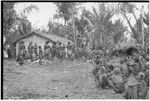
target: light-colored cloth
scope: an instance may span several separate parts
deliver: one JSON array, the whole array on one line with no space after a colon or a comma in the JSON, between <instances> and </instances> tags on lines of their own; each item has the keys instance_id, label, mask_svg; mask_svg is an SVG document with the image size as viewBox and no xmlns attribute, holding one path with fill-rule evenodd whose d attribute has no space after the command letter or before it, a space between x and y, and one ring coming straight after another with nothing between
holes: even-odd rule
<instances>
[{"instance_id":1,"label":"light-colored cloth","mask_svg":"<svg viewBox=\"0 0 150 101\"><path fill-rule=\"evenodd\" d=\"M130 85L137 84L137 81L134 75L132 74L131 73L127 79L128 83L127 81L127 85Z\"/></svg>"},{"instance_id":2,"label":"light-colored cloth","mask_svg":"<svg viewBox=\"0 0 150 101\"><path fill-rule=\"evenodd\" d=\"M51 47L49 48L52 48L53 44L51 43L47 44Z\"/></svg>"},{"instance_id":3,"label":"light-colored cloth","mask_svg":"<svg viewBox=\"0 0 150 101\"><path fill-rule=\"evenodd\" d=\"M115 74L113 75L112 75L111 79L112 77L112 83L118 84L116 83L123 83L123 79L121 74L116 74L118 75Z\"/></svg>"},{"instance_id":4,"label":"light-colored cloth","mask_svg":"<svg viewBox=\"0 0 150 101\"><path fill-rule=\"evenodd\" d=\"M7 58L8 58L8 55L6 51L4 51L4 57Z\"/></svg>"},{"instance_id":5,"label":"light-colored cloth","mask_svg":"<svg viewBox=\"0 0 150 101\"><path fill-rule=\"evenodd\" d=\"M65 49L66 58L68 58L68 50L66 46Z\"/></svg>"}]
</instances>

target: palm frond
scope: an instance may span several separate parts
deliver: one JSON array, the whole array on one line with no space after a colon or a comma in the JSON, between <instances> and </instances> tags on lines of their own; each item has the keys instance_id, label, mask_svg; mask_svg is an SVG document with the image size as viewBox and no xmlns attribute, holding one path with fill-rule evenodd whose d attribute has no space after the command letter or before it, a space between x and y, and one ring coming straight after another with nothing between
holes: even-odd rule
<instances>
[{"instance_id":1,"label":"palm frond","mask_svg":"<svg viewBox=\"0 0 150 101\"><path fill-rule=\"evenodd\" d=\"M94 7L92 7L93 12L96 18L100 17L99 16L99 15Z\"/></svg>"},{"instance_id":2,"label":"palm frond","mask_svg":"<svg viewBox=\"0 0 150 101\"><path fill-rule=\"evenodd\" d=\"M90 18L89 20L86 16L82 17L87 21L90 28L92 29L94 26L90 20Z\"/></svg>"}]
</instances>

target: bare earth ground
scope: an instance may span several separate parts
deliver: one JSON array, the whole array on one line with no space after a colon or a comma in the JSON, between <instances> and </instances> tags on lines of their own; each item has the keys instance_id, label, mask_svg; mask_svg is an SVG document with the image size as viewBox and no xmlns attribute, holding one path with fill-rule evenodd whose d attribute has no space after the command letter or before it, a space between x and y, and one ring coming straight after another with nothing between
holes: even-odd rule
<instances>
[{"instance_id":1,"label":"bare earth ground","mask_svg":"<svg viewBox=\"0 0 150 101\"><path fill-rule=\"evenodd\" d=\"M4 95L4 99L122 99L122 95L118 94L115 94L112 89L99 90L95 88L95 84L92 73L91 72L93 68L93 65L89 63L81 62L70 62L62 61L64 62L56 61L50 64L46 64L39 66L39 64L37 63L33 63L26 65L22 66L18 66L20 65L14 61L4 60L4 65L3 69L4 75L4 85L3 87L4 91L3 97Z\"/></svg>"}]
</instances>

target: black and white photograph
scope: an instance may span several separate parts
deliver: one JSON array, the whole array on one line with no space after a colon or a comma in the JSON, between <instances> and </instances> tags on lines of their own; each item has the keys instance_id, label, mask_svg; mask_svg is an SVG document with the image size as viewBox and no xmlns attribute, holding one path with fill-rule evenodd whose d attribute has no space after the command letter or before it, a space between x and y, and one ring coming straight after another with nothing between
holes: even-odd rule
<instances>
[{"instance_id":1,"label":"black and white photograph","mask_svg":"<svg viewBox=\"0 0 150 101\"><path fill-rule=\"evenodd\" d=\"M118 1L113 2L109 1L106 2L102 1L79 1L44 1L15 1L1 1L1 54L1 95L2 93L1 99L8 100L22 100L20 99L29 100L36 100L43 99L48 100L61 99L65 100L70 99L70 100L77 99L98 99L96 100L107 99L149 99L149 1L138 2L134 1L130 2Z\"/></svg>"}]
</instances>

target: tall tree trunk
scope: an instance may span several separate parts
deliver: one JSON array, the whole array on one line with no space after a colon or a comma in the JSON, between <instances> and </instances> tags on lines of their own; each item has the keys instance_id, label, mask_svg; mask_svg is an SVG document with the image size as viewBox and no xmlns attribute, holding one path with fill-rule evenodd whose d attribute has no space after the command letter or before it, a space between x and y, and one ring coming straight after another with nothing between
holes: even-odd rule
<instances>
[{"instance_id":1,"label":"tall tree trunk","mask_svg":"<svg viewBox=\"0 0 150 101\"><path fill-rule=\"evenodd\" d=\"M127 17L125 13L123 14L127 21L131 30L136 41L138 42L138 35L135 29L132 27L130 22Z\"/></svg>"},{"instance_id":2,"label":"tall tree trunk","mask_svg":"<svg viewBox=\"0 0 150 101\"><path fill-rule=\"evenodd\" d=\"M100 47L100 38L101 38L98 31L97 30L93 33L94 35L95 48L96 49L98 50Z\"/></svg>"},{"instance_id":3,"label":"tall tree trunk","mask_svg":"<svg viewBox=\"0 0 150 101\"><path fill-rule=\"evenodd\" d=\"M75 50L77 50L77 43L76 40L77 42L76 36L75 23L74 19L75 21L74 17L74 13L73 11L72 15L73 23L73 30L74 36L75 46ZM74 11L74 8L73 10Z\"/></svg>"},{"instance_id":4,"label":"tall tree trunk","mask_svg":"<svg viewBox=\"0 0 150 101\"><path fill-rule=\"evenodd\" d=\"M93 34L95 33L91 33L90 38L90 43L91 49L94 49L95 47L95 39Z\"/></svg>"},{"instance_id":5,"label":"tall tree trunk","mask_svg":"<svg viewBox=\"0 0 150 101\"><path fill-rule=\"evenodd\" d=\"M26 29L27 31L26 25L22 22L21 21L22 26L22 30L25 35L27 34L27 32Z\"/></svg>"},{"instance_id":6,"label":"tall tree trunk","mask_svg":"<svg viewBox=\"0 0 150 101\"><path fill-rule=\"evenodd\" d=\"M132 12L133 15L137 23L138 20L134 12Z\"/></svg>"},{"instance_id":7,"label":"tall tree trunk","mask_svg":"<svg viewBox=\"0 0 150 101\"><path fill-rule=\"evenodd\" d=\"M95 41L95 49L98 50L100 46L100 43L99 38L96 38Z\"/></svg>"},{"instance_id":8,"label":"tall tree trunk","mask_svg":"<svg viewBox=\"0 0 150 101\"><path fill-rule=\"evenodd\" d=\"M137 22L138 22L138 20L134 12L132 12L133 15L136 21ZM139 25L137 23L137 28L138 30Z\"/></svg>"}]
</instances>

